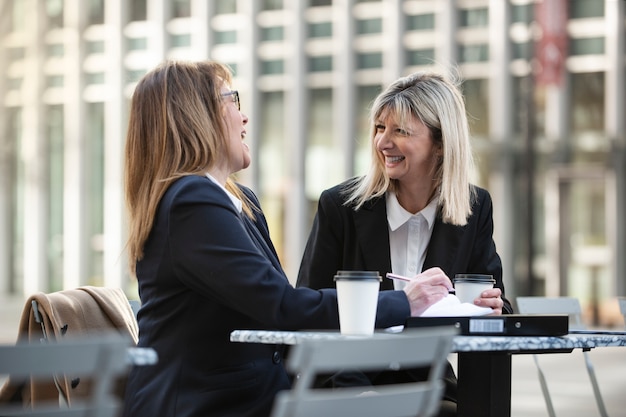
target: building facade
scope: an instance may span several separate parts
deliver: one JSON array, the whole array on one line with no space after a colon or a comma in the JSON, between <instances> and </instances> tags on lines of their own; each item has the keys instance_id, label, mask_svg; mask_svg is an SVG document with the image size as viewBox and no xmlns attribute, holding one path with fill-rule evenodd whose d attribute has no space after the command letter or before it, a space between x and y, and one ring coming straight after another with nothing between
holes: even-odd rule
<instances>
[{"instance_id":1,"label":"building facade","mask_svg":"<svg viewBox=\"0 0 626 417\"><path fill-rule=\"evenodd\" d=\"M231 65L235 74L234 88L240 91L243 112L249 116L248 140L253 156L252 165L237 178L258 193L287 273L294 280L321 190L364 172L369 162L367 113L370 102L387 83L412 71L457 68L462 78L477 162L476 183L490 190L494 200L495 240L503 260L508 295L574 295L587 305L599 306L598 301L626 294L626 213L625 1L616 0L402 0L0 0L0 170L0 292L28 294L86 285L120 286L132 295L136 286L126 269L122 162L128 103L136 80L164 59L214 59ZM550 68L554 77L544 79Z\"/></svg>"}]
</instances>

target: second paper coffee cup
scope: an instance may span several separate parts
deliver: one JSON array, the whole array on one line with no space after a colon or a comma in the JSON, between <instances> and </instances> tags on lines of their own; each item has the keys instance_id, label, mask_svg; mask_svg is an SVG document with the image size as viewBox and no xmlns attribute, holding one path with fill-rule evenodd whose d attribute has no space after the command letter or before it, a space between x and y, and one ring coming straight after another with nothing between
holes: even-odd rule
<instances>
[{"instance_id":1,"label":"second paper coffee cup","mask_svg":"<svg viewBox=\"0 0 626 417\"><path fill-rule=\"evenodd\" d=\"M456 274L453 280L456 295L462 303L473 303L475 298L479 298L481 293L486 290L493 288L495 281L492 275L480 274Z\"/></svg>"},{"instance_id":2,"label":"second paper coffee cup","mask_svg":"<svg viewBox=\"0 0 626 417\"><path fill-rule=\"evenodd\" d=\"M339 270L334 278L336 283L340 325L340 330L342 334L351 335L371 335L374 331L377 306L379 289L380 282L382 278L377 271L353 271Z\"/></svg>"}]
</instances>

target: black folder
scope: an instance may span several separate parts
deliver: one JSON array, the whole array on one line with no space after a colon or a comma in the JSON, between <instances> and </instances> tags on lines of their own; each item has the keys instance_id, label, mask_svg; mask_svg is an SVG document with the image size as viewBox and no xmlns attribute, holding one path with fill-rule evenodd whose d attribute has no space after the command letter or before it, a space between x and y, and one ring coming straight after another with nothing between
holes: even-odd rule
<instances>
[{"instance_id":1,"label":"black folder","mask_svg":"<svg viewBox=\"0 0 626 417\"><path fill-rule=\"evenodd\" d=\"M567 314L531 315L510 314L509 315L491 316L437 317L409 317L405 323L405 328L411 328L452 325L458 328L461 335L486 335L513 336L560 336L568 334L569 318Z\"/></svg>"}]
</instances>

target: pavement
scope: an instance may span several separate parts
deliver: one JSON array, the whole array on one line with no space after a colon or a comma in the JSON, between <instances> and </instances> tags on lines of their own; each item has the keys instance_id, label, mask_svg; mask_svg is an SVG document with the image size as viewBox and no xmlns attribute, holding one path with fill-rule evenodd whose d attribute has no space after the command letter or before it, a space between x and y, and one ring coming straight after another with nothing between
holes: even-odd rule
<instances>
[{"instance_id":1,"label":"pavement","mask_svg":"<svg viewBox=\"0 0 626 417\"><path fill-rule=\"evenodd\" d=\"M587 417L600 416L586 370L582 351L578 349L568 354L553 354L539 355L538 359L546 377L556 415L560 417ZM626 417L626 349L617 347L592 349L589 354L593 363L599 385L609 417ZM511 417L542 417L548 414L537 376L537 372L532 355L512 355L512 408ZM0 295L0 343L15 343L20 317L25 301L19 297L9 297ZM457 364L454 353L450 358L452 365Z\"/></svg>"}]
</instances>

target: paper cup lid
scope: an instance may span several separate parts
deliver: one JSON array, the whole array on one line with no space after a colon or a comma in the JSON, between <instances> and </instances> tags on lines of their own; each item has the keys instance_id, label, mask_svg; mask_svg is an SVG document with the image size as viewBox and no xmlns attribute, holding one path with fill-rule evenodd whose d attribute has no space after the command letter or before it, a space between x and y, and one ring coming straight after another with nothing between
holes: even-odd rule
<instances>
[{"instance_id":1,"label":"paper cup lid","mask_svg":"<svg viewBox=\"0 0 626 417\"><path fill-rule=\"evenodd\" d=\"M481 283L485 283L487 282L495 284L495 280L492 275L482 274L456 274L452 282L458 282Z\"/></svg>"},{"instance_id":2,"label":"paper cup lid","mask_svg":"<svg viewBox=\"0 0 626 417\"><path fill-rule=\"evenodd\" d=\"M367 271L345 270L339 270L334 277L334 281L341 280L373 280L382 281L382 277L380 275L378 271Z\"/></svg>"}]
</instances>

